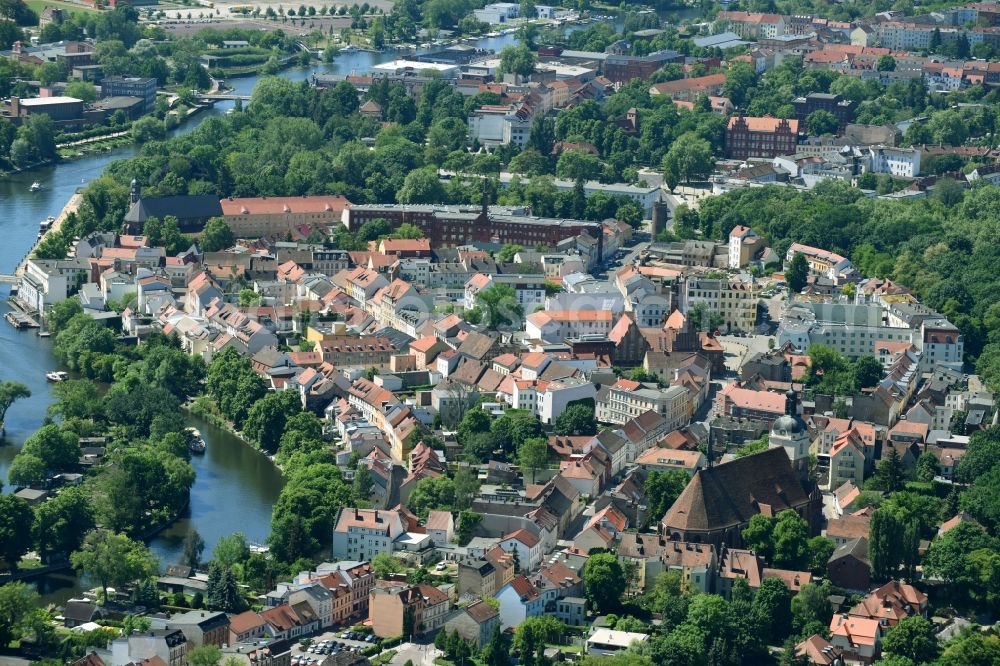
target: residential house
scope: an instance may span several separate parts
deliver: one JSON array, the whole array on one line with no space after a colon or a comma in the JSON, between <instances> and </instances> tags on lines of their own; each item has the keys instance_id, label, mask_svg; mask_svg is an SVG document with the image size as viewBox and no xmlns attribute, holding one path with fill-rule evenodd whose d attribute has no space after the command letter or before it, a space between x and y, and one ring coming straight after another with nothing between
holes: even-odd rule
<instances>
[{"instance_id":1,"label":"residential house","mask_svg":"<svg viewBox=\"0 0 1000 666\"><path fill-rule=\"evenodd\" d=\"M842 614L835 614L831 621L829 630L831 635L830 642L833 647L842 651L846 662L858 662L864 664L870 664L881 655L882 628L879 621L865 618L853 617Z\"/></svg>"},{"instance_id":2,"label":"residential house","mask_svg":"<svg viewBox=\"0 0 1000 666\"><path fill-rule=\"evenodd\" d=\"M500 604L499 614L502 629L518 627L526 618L540 616L544 611L544 604L540 593L526 577L518 575L500 589L495 596Z\"/></svg>"},{"instance_id":3,"label":"residential house","mask_svg":"<svg viewBox=\"0 0 1000 666\"><path fill-rule=\"evenodd\" d=\"M500 626L500 616L498 611L480 599L464 607L454 610L445 621L443 630L450 635L455 632L464 639L472 643L479 649L485 646L490 639L494 630Z\"/></svg>"}]
</instances>

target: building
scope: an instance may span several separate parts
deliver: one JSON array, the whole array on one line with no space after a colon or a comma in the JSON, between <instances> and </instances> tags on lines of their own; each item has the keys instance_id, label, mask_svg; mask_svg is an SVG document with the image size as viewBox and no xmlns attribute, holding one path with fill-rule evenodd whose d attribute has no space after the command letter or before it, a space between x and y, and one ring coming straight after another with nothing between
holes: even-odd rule
<instances>
[{"instance_id":1,"label":"building","mask_svg":"<svg viewBox=\"0 0 1000 666\"><path fill-rule=\"evenodd\" d=\"M919 175L920 171L921 151L916 148L890 147L879 145L867 147L869 171L881 174L887 174L903 178L913 178Z\"/></svg>"},{"instance_id":2,"label":"building","mask_svg":"<svg viewBox=\"0 0 1000 666\"><path fill-rule=\"evenodd\" d=\"M698 77L694 77L659 83L652 85L649 90L650 96L666 96L676 101L695 102L703 95L708 97L717 96L723 92L726 81L726 75L721 73Z\"/></svg>"},{"instance_id":3,"label":"building","mask_svg":"<svg viewBox=\"0 0 1000 666\"><path fill-rule=\"evenodd\" d=\"M483 601L478 600L463 608L459 608L452 612L444 624L444 629L449 635L453 632L457 632L462 638L472 643L480 649L488 642L495 628L500 626L499 612Z\"/></svg>"},{"instance_id":4,"label":"building","mask_svg":"<svg viewBox=\"0 0 1000 666\"><path fill-rule=\"evenodd\" d=\"M725 136L725 148L726 156L731 159L740 159L761 158L772 159L778 156L796 153L800 121L796 119L782 119L767 117L734 116L729 119Z\"/></svg>"},{"instance_id":5,"label":"building","mask_svg":"<svg viewBox=\"0 0 1000 666\"><path fill-rule=\"evenodd\" d=\"M148 77L131 77L111 76L101 80L101 98L118 97L124 96L129 97L137 97L142 99L142 113L151 113L155 108L157 79Z\"/></svg>"},{"instance_id":6,"label":"building","mask_svg":"<svg viewBox=\"0 0 1000 666\"><path fill-rule=\"evenodd\" d=\"M518 627L526 618L540 616L544 611L544 602L539 592L531 582L523 576L519 575L515 577L501 588L495 596L500 604L499 614L502 628Z\"/></svg>"},{"instance_id":7,"label":"building","mask_svg":"<svg viewBox=\"0 0 1000 666\"><path fill-rule=\"evenodd\" d=\"M870 664L880 656L881 652L882 628L878 620L864 618L852 617L842 614L835 614L831 620L830 629L831 636L830 641L833 647L842 651L847 662Z\"/></svg>"},{"instance_id":8,"label":"building","mask_svg":"<svg viewBox=\"0 0 1000 666\"><path fill-rule=\"evenodd\" d=\"M444 626L451 605L448 596L438 588L428 584L408 586L376 587L371 592L369 607L369 617L374 635L383 638L403 636L408 640L411 636L432 633Z\"/></svg>"},{"instance_id":9,"label":"building","mask_svg":"<svg viewBox=\"0 0 1000 666\"><path fill-rule=\"evenodd\" d=\"M482 23L495 24L502 24L507 23L514 19L518 18L519 14L520 5L516 3L491 3L480 9L474 10L473 14L476 19Z\"/></svg>"},{"instance_id":10,"label":"building","mask_svg":"<svg viewBox=\"0 0 1000 666\"><path fill-rule=\"evenodd\" d=\"M787 508L793 510L809 522L815 533L822 501L820 494L814 489L804 487L783 446L770 449L697 471L685 489L663 517L660 528L662 533L673 540L732 545L742 544L741 530L748 524L751 517L760 513L765 506L770 515L776 515Z\"/></svg>"},{"instance_id":11,"label":"building","mask_svg":"<svg viewBox=\"0 0 1000 666\"><path fill-rule=\"evenodd\" d=\"M508 105L485 105L472 111L468 118L469 134L470 139L486 146L492 146L514 144L521 148L527 143L532 123L533 113L531 107L524 103L513 103Z\"/></svg>"},{"instance_id":12,"label":"building","mask_svg":"<svg viewBox=\"0 0 1000 666\"><path fill-rule=\"evenodd\" d=\"M603 256L603 229L600 223L566 219L543 218L514 213L511 209L497 209L485 211L480 207L423 205L374 204L370 205L350 205L345 208L342 221L350 229L357 229L365 222L377 219L387 219L395 228L405 223L412 224L420 228L433 247L452 247L480 243L519 244L525 247L544 245L554 247L564 240L585 234L598 241L598 258Z\"/></svg>"},{"instance_id":13,"label":"building","mask_svg":"<svg viewBox=\"0 0 1000 666\"><path fill-rule=\"evenodd\" d=\"M176 613L165 619L153 618L152 625L154 629L178 629L182 631L191 647L213 646L220 647L229 641L230 621L226 613L197 610L180 613Z\"/></svg>"},{"instance_id":14,"label":"building","mask_svg":"<svg viewBox=\"0 0 1000 666\"><path fill-rule=\"evenodd\" d=\"M772 39L785 34L787 29L784 17L778 14L752 13L741 11L723 11L718 13L716 20L721 31L730 31L743 38L751 40Z\"/></svg>"},{"instance_id":15,"label":"building","mask_svg":"<svg viewBox=\"0 0 1000 666\"><path fill-rule=\"evenodd\" d=\"M47 115L56 123L70 123L82 121L84 106L83 100L66 96L54 96L23 99L15 96L10 99L9 115L13 122L17 123L32 115Z\"/></svg>"},{"instance_id":16,"label":"building","mask_svg":"<svg viewBox=\"0 0 1000 666\"><path fill-rule=\"evenodd\" d=\"M610 656L626 650L635 643L643 643L649 641L649 635L644 633L617 631L602 627L593 629L592 633L587 637L585 649L588 654L600 656Z\"/></svg>"},{"instance_id":17,"label":"building","mask_svg":"<svg viewBox=\"0 0 1000 666\"><path fill-rule=\"evenodd\" d=\"M667 430L673 430L687 424L690 418L690 396L685 388L678 386L672 386L662 389L654 384L637 382L625 379L620 379L609 387L602 387L597 395L596 408L597 419L602 422L623 425L635 418L649 411L654 411L668 421Z\"/></svg>"},{"instance_id":18,"label":"building","mask_svg":"<svg viewBox=\"0 0 1000 666\"><path fill-rule=\"evenodd\" d=\"M31 309L41 312L45 307L62 301L77 292L87 279L88 263L84 260L76 259L51 260L28 258L18 284L18 299Z\"/></svg>"},{"instance_id":19,"label":"building","mask_svg":"<svg viewBox=\"0 0 1000 666\"><path fill-rule=\"evenodd\" d=\"M681 298L682 310L686 313L699 304L706 310L720 316L727 331L751 332L756 328L758 307L761 289L756 280L750 274L743 274L732 277L712 278L690 277L683 281Z\"/></svg>"},{"instance_id":20,"label":"building","mask_svg":"<svg viewBox=\"0 0 1000 666\"><path fill-rule=\"evenodd\" d=\"M125 232L131 234L140 234L147 219L154 217L161 221L168 216L176 217L181 231L185 233L199 233L211 217L221 216L222 208L217 197L213 195L183 195L159 197L141 197L141 185L134 179L131 184L130 205L124 219Z\"/></svg>"},{"instance_id":21,"label":"building","mask_svg":"<svg viewBox=\"0 0 1000 666\"><path fill-rule=\"evenodd\" d=\"M382 552L391 553L393 549L393 541L405 532L405 525L398 511L392 511L373 509L359 509L346 507L341 509L333 533L332 557L338 559L364 561L369 560L377 554Z\"/></svg>"},{"instance_id":22,"label":"building","mask_svg":"<svg viewBox=\"0 0 1000 666\"><path fill-rule=\"evenodd\" d=\"M805 96L795 98L792 102L800 127L805 127L805 122L809 115L817 111L825 111L830 113L838 120L838 133L843 133L846 127L853 119L857 103L853 100L844 99L841 95L826 93L811 93Z\"/></svg>"},{"instance_id":23,"label":"building","mask_svg":"<svg viewBox=\"0 0 1000 666\"><path fill-rule=\"evenodd\" d=\"M340 222L345 208L351 203L343 196L303 196L301 197L269 197L224 199L220 202L223 218L235 236L245 238L255 238L267 236L282 236L300 227L321 227L325 229Z\"/></svg>"},{"instance_id":24,"label":"building","mask_svg":"<svg viewBox=\"0 0 1000 666\"><path fill-rule=\"evenodd\" d=\"M676 51L668 50L660 50L644 56L622 55L613 54L606 57L603 67L603 73L606 78L613 83L626 83L634 79L646 80L655 72L668 63L683 62L684 57Z\"/></svg>"}]
</instances>

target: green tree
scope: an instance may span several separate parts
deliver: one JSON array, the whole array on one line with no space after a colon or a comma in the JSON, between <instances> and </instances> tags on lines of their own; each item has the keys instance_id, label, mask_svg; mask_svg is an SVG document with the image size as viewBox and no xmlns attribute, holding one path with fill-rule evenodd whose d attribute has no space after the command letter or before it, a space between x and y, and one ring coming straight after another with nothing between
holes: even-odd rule
<instances>
[{"instance_id":1,"label":"green tree","mask_svg":"<svg viewBox=\"0 0 1000 666\"><path fill-rule=\"evenodd\" d=\"M182 547L181 563L191 567L198 567L206 545L203 538L200 535L197 530L191 528L185 536Z\"/></svg>"},{"instance_id":2,"label":"green tree","mask_svg":"<svg viewBox=\"0 0 1000 666\"><path fill-rule=\"evenodd\" d=\"M213 252L218 251L232 247L235 242L235 236L229 226L224 219L218 217L214 217L209 219L204 228L199 240L202 250L209 252Z\"/></svg>"},{"instance_id":3,"label":"green tree","mask_svg":"<svg viewBox=\"0 0 1000 666\"><path fill-rule=\"evenodd\" d=\"M833 114L828 111L820 109L811 113L806 118L806 127L809 134L816 136L835 134L839 128L839 124L837 119Z\"/></svg>"},{"instance_id":4,"label":"green tree","mask_svg":"<svg viewBox=\"0 0 1000 666\"><path fill-rule=\"evenodd\" d=\"M77 464L80 453L77 438L72 432L65 432L53 423L42 427L26 440L19 455L31 455L37 457L50 470L58 470L71 468Z\"/></svg>"},{"instance_id":5,"label":"green tree","mask_svg":"<svg viewBox=\"0 0 1000 666\"><path fill-rule=\"evenodd\" d=\"M10 406L17 400L27 398L31 396L31 390L24 384L17 381L5 381L0 383L0 427L2 427L6 413Z\"/></svg>"},{"instance_id":6,"label":"green tree","mask_svg":"<svg viewBox=\"0 0 1000 666\"><path fill-rule=\"evenodd\" d=\"M38 608L38 595L31 586L18 582L0 586L0 647L6 649L12 640L20 637L25 630L29 629L29 623L33 609Z\"/></svg>"},{"instance_id":7,"label":"green tree","mask_svg":"<svg viewBox=\"0 0 1000 666\"><path fill-rule=\"evenodd\" d=\"M917 460L916 475L918 480L924 482L931 482L940 472L940 465L936 456L928 451L924 451Z\"/></svg>"},{"instance_id":8,"label":"green tree","mask_svg":"<svg viewBox=\"0 0 1000 666\"><path fill-rule=\"evenodd\" d=\"M785 278L790 294L795 294L800 292L806 285L809 272L808 264L804 255L800 253L796 253L793 257L785 274Z\"/></svg>"},{"instance_id":9,"label":"green tree","mask_svg":"<svg viewBox=\"0 0 1000 666\"><path fill-rule=\"evenodd\" d=\"M767 578L761 581L760 587L754 596L751 608L752 619L759 632L760 639L769 646L782 642L787 635L791 627L792 616L791 609L791 595L782 579L776 578Z\"/></svg>"},{"instance_id":10,"label":"green tree","mask_svg":"<svg viewBox=\"0 0 1000 666\"><path fill-rule=\"evenodd\" d=\"M218 666L222 659L222 652L219 647L212 645L204 645L193 649L188 654L188 662L193 666Z\"/></svg>"},{"instance_id":11,"label":"green tree","mask_svg":"<svg viewBox=\"0 0 1000 666\"><path fill-rule=\"evenodd\" d=\"M23 500L12 495L1 495L0 500L0 556L11 570L14 570L21 557L31 549L31 529L33 517L31 507Z\"/></svg>"},{"instance_id":12,"label":"green tree","mask_svg":"<svg viewBox=\"0 0 1000 666\"><path fill-rule=\"evenodd\" d=\"M872 577L877 581L889 580L895 576L903 560L901 549L903 534L903 528L895 514L889 508L881 507L872 514L870 525L869 554L872 571Z\"/></svg>"},{"instance_id":13,"label":"green tree","mask_svg":"<svg viewBox=\"0 0 1000 666\"><path fill-rule=\"evenodd\" d=\"M896 68L896 62L893 56L887 54L879 57L876 63L876 70L881 72L890 71L894 71Z\"/></svg>"},{"instance_id":14,"label":"green tree","mask_svg":"<svg viewBox=\"0 0 1000 666\"><path fill-rule=\"evenodd\" d=\"M892 492L902 490L905 484L906 476L902 460L898 452L895 448L890 446L888 452L877 465L875 479L879 487L884 490Z\"/></svg>"},{"instance_id":15,"label":"green tree","mask_svg":"<svg viewBox=\"0 0 1000 666\"><path fill-rule=\"evenodd\" d=\"M518 301L513 287L505 283L495 283L475 294L475 301L477 305L485 310L487 314L489 328L494 330L505 324L513 324L523 318L523 308Z\"/></svg>"},{"instance_id":16,"label":"green tree","mask_svg":"<svg viewBox=\"0 0 1000 666\"><path fill-rule=\"evenodd\" d=\"M374 570L378 578L383 579L390 578L394 573L398 573L404 570L402 563L390 554L385 552L380 552L373 557L371 563Z\"/></svg>"},{"instance_id":17,"label":"green tree","mask_svg":"<svg viewBox=\"0 0 1000 666\"><path fill-rule=\"evenodd\" d=\"M399 203L418 204L447 203L447 195L435 168L428 168L412 170L405 178L397 196Z\"/></svg>"},{"instance_id":18,"label":"green tree","mask_svg":"<svg viewBox=\"0 0 1000 666\"><path fill-rule=\"evenodd\" d=\"M807 569L809 565L809 552L807 546L809 526L807 522L793 510L787 509L779 513L773 530L774 546L774 566L781 569L800 570Z\"/></svg>"},{"instance_id":19,"label":"green tree","mask_svg":"<svg viewBox=\"0 0 1000 666\"><path fill-rule=\"evenodd\" d=\"M741 535L744 543L748 549L753 551L770 563L774 553L774 532L775 520L762 514L754 514L748 523L747 527L742 530Z\"/></svg>"},{"instance_id":20,"label":"green tree","mask_svg":"<svg viewBox=\"0 0 1000 666\"><path fill-rule=\"evenodd\" d=\"M219 563L225 568L232 568L236 565L247 561L251 554L249 543L243 532L236 532L229 535L220 537L213 550L213 560Z\"/></svg>"},{"instance_id":21,"label":"green tree","mask_svg":"<svg viewBox=\"0 0 1000 666\"><path fill-rule=\"evenodd\" d=\"M530 438L522 441L517 448L517 456L518 462L523 470L531 470L531 483L535 483L535 473L546 466L549 456L548 443L545 438Z\"/></svg>"},{"instance_id":22,"label":"green tree","mask_svg":"<svg viewBox=\"0 0 1000 666\"><path fill-rule=\"evenodd\" d=\"M72 554L70 559L74 568L97 581L102 589L103 597L106 600L109 586L120 587L155 574L158 566L155 558L144 544L134 541L123 535L103 530L94 530L87 535L80 549Z\"/></svg>"},{"instance_id":23,"label":"green tree","mask_svg":"<svg viewBox=\"0 0 1000 666\"><path fill-rule=\"evenodd\" d=\"M48 478L48 469L45 463L35 455L21 452L15 456L8 470L8 480L14 487L28 487L43 484Z\"/></svg>"},{"instance_id":24,"label":"green tree","mask_svg":"<svg viewBox=\"0 0 1000 666\"><path fill-rule=\"evenodd\" d=\"M833 608L829 600L830 590L828 583L819 584L810 583L803 586L791 601L791 607L794 631L801 635L811 635L811 633L823 633L829 625L833 612Z\"/></svg>"},{"instance_id":25,"label":"green tree","mask_svg":"<svg viewBox=\"0 0 1000 666\"><path fill-rule=\"evenodd\" d=\"M214 560L208 565L208 579L206 589L206 604L210 609L228 612L240 612L244 604L240 596L233 570Z\"/></svg>"},{"instance_id":26,"label":"green tree","mask_svg":"<svg viewBox=\"0 0 1000 666\"><path fill-rule=\"evenodd\" d=\"M81 487L65 488L59 493L36 508L31 533L35 547L44 560L54 553L67 554L79 548L86 534L95 527L94 513L87 492Z\"/></svg>"},{"instance_id":27,"label":"green tree","mask_svg":"<svg viewBox=\"0 0 1000 666\"><path fill-rule=\"evenodd\" d=\"M472 537L475 530L482 521L483 517L481 514L475 512L470 509L466 509L459 512L457 528L456 529L456 539L459 545L465 545Z\"/></svg>"},{"instance_id":28,"label":"green tree","mask_svg":"<svg viewBox=\"0 0 1000 666\"><path fill-rule=\"evenodd\" d=\"M597 431L597 425L594 406L591 402L570 404L555 420L554 431L557 435L595 435Z\"/></svg>"},{"instance_id":29,"label":"green tree","mask_svg":"<svg viewBox=\"0 0 1000 666\"><path fill-rule=\"evenodd\" d=\"M883 649L890 654L910 658L914 664L922 664L934 661L937 657L940 651L934 628L930 621L918 615L914 615L900 620L898 624L888 630L883 640Z\"/></svg>"},{"instance_id":30,"label":"green tree","mask_svg":"<svg viewBox=\"0 0 1000 666\"><path fill-rule=\"evenodd\" d=\"M594 179L600 174L601 164L597 156L590 153L578 150L565 150L559 157L556 167L556 173L561 178L576 181L581 180L586 181Z\"/></svg>"},{"instance_id":31,"label":"green tree","mask_svg":"<svg viewBox=\"0 0 1000 666\"><path fill-rule=\"evenodd\" d=\"M408 505L415 514L425 519L431 510L452 510L455 502L455 484L453 480L444 476L439 477L426 477L417 482L408 500Z\"/></svg>"},{"instance_id":32,"label":"green tree","mask_svg":"<svg viewBox=\"0 0 1000 666\"><path fill-rule=\"evenodd\" d=\"M873 356L861 356L854 363L853 371L856 390L875 387L881 381L884 369L880 361Z\"/></svg>"},{"instance_id":33,"label":"green tree","mask_svg":"<svg viewBox=\"0 0 1000 666\"><path fill-rule=\"evenodd\" d=\"M301 399L298 391L280 391L269 393L252 405L248 411L243 429L244 435L253 443L265 451L272 452L277 451L281 437L284 432L286 422L297 413L301 412Z\"/></svg>"},{"instance_id":34,"label":"green tree","mask_svg":"<svg viewBox=\"0 0 1000 666\"><path fill-rule=\"evenodd\" d=\"M518 45L505 47L501 50L500 57L500 64L498 70L498 77L507 74L515 74L521 76L529 76L534 73L537 60L536 54L523 45Z\"/></svg>"},{"instance_id":35,"label":"green tree","mask_svg":"<svg viewBox=\"0 0 1000 666\"><path fill-rule=\"evenodd\" d=\"M686 473L678 470L663 471L651 471L647 477L645 487L648 510L647 513L650 521L660 521L686 487L690 479Z\"/></svg>"},{"instance_id":36,"label":"green tree","mask_svg":"<svg viewBox=\"0 0 1000 666\"><path fill-rule=\"evenodd\" d=\"M65 89L65 95L79 99L87 103L91 103L97 100L97 88L91 83L83 81L73 81L68 83Z\"/></svg>"},{"instance_id":37,"label":"green tree","mask_svg":"<svg viewBox=\"0 0 1000 666\"><path fill-rule=\"evenodd\" d=\"M623 570L616 557L610 553L599 553L588 558L584 566L583 579L584 589L586 597L598 612L606 613L619 607L622 594L625 592L626 582Z\"/></svg>"},{"instance_id":38,"label":"green tree","mask_svg":"<svg viewBox=\"0 0 1000 666\"><path fill-rule=\"evenodd\" d=\"M682 182L688 184L694 179L706 179L715 167L710 144L693 132L688 132L680 136L674 141L664 157L662 165L666 181L671 188Z\"/></svg>"}]
</instances>

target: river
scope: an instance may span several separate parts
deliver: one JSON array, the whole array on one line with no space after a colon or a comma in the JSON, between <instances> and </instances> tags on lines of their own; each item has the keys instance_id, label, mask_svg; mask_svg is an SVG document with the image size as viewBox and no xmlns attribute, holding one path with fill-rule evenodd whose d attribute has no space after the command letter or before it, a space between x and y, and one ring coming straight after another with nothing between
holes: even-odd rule
<instances>
[{"instance_id":1,"label":"river","mask_svg":"<svg viewBox=\"0 0 1000 666\"><path fill-rule=\"evenodd\" d=\"M150 547L164 565L178 561L184 536L194 528L206 542L205 560L209 558L218 539L235 531L243 531L251 541L262 542L268 534L271 512L283 483L280 472L266 458L225 431L192 417L188 422L202 431L207 444L206 454L191 459L197 474L191 493L190 506L185 515L151 541ZM99 176L113 160L132 158L136 151L131 145L0 179L0 236L6 240L0 245L0 273L11 273L35 242L39 221L57 215L76 190ZM39 338L34 330L18 331L0 321L0 380L18 380L30 386L32 397L15 403L6 416L6 439L0 446L0 478L7 493L12 489L7 484L8 466L22 444L40 425L52 400L51 386L43 375L57 366L51 352L51 339ZM309 79L316 73L366 73L375 65L405 56L406 52L353 52L339 55L334 63L283 71L281 75L293 81ZM70 572L62 575L50 575L36 581L45 603L60 603L83 592L83 586ZM224 114L234 103L221 101L215 108L199 114L173 134L187 133L205 118ZM474 46L497 51L517 41L512 34L478 40ZM237 94L250 95L258 80L258 76L229 79ZM7 311L8 286L0 289L0 314ZM693 16L695 10L663 13L676 19ZM29 192L29 186L36 180L45 188L38 192ZM571 31L584 26L570 26Z\"/></svg>"}]
</instances>

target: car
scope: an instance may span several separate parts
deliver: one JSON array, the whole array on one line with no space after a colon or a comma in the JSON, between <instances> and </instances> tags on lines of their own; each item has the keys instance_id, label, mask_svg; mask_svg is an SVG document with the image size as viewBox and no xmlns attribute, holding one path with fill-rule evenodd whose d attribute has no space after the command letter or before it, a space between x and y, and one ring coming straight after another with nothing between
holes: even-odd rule
<instances>
[{"instance_id":1,"label":"car","mask_svg":"<svg viewBox=\"0 0 1000 666\"><path fill-rule=\"evenodd\" d=\"M374 643L376 642L376 638L372 635L369 635L365 640L369 643Z\"/></svg>"}]
</instances>

